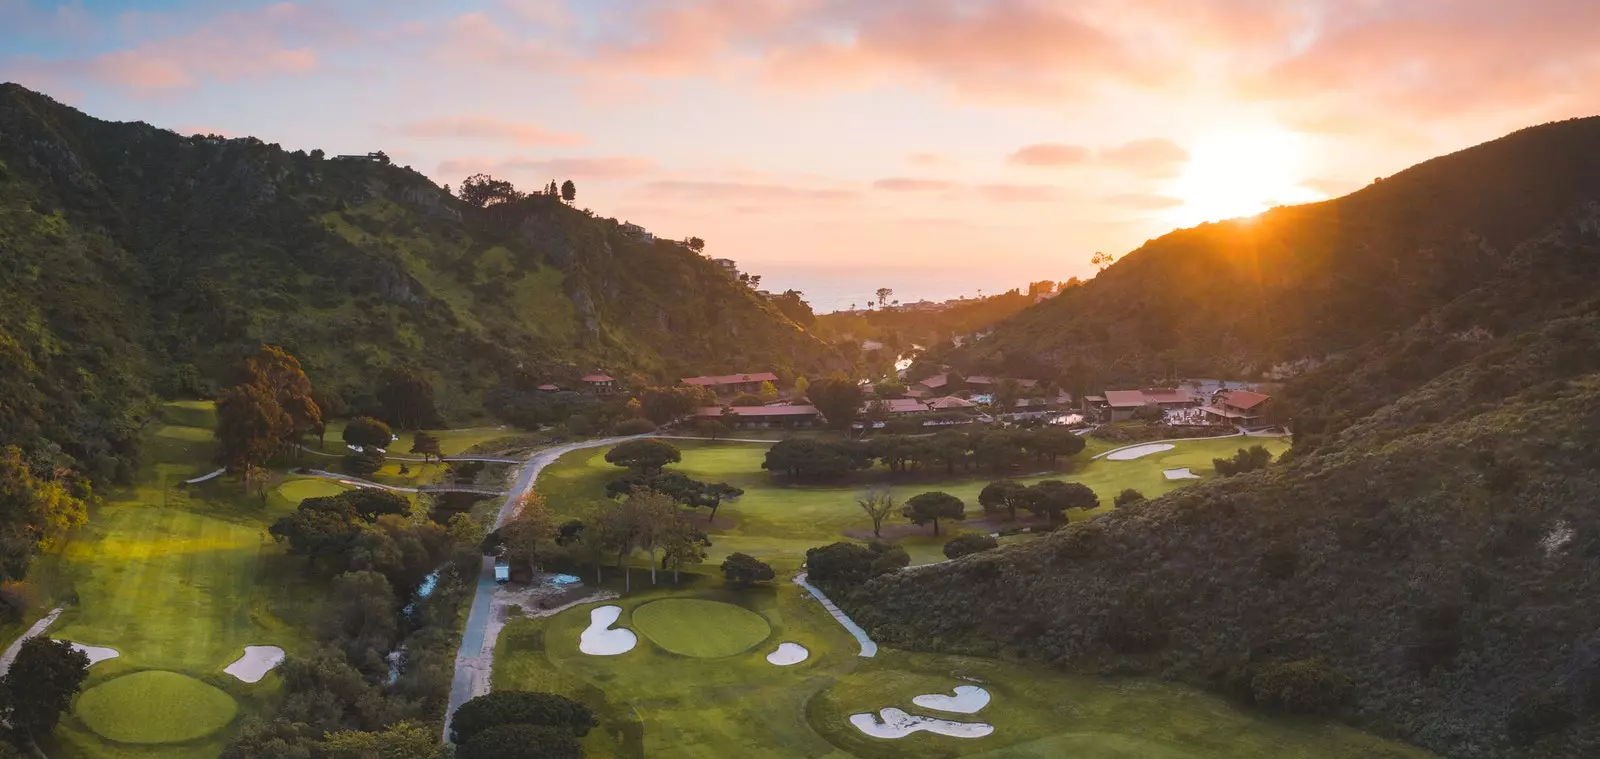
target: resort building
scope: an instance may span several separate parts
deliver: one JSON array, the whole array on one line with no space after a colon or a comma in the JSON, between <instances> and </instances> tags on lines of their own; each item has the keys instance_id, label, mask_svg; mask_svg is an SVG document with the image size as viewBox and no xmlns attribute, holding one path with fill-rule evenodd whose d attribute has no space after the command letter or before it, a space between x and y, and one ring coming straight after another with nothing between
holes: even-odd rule
<instances>
[{"instance_id":1,"label":"resort building","mask_svg":"<svg viewBox=\"0 0 1600 759\"><path fill-rule=\"evenodd\" d=\"M772 372L711 376L703 376L683 378L682 383L695 386L706 387L719 394L726 393L734 394L759 392L763 382L777 383L779 378Z\"/></svg>"},{"instance_id":2,"label":"resort building","mask_svg":"<svg viewBox=\"0 0 1600 759\"><path fill-rule=\"evenodd\" d=\"M1197 405L1196 398L1187 390L1180 388L1152 388L1141 390L1109 390L1105 392L1103 405L1101 410L1109 422L1123 421L1133 417L1135 411L1145 406L1154 405L1169 411ZM1089 396L1086 401L1093 403L1098 396Z\"/></svg>"},{"instance_id":3,"label":"resort building","mask_svg":"<svg viewBox=\"0 0 1600 759\"><path fill-rule=\"evenodd\" d=\"M720 419L731 427L750 429L796 428L811 427L819 423L821 418L820 412L812 405L787 404L768 406L741 406L727 407L707 406L698 408L695 415L699 418Z\"/></svg>"},{"instance_id":4,"label":"resort building","mask_svg":"<svg viewBox=\"0 0 1600 759\"><path fill-rule=\"evenodd\" d=\"M1245 390L1220 390L1213 398L1212 403L1200 409L1208 418L1216 423L1247 426L1260 423L1264 417L1264 409L1270 401L1270 396L1261 393Z\"/></svg>"},{"instance_id":5,"label":"resort building","mask_svg":"<svg viewBox=\"0 0 1600 759\"><path fill-rule=\"evenodd\" d=\"M615 378L602 373L597 373L584 376L582 380L591 391L599 395L611 394L617 391L617 384Z\"/></svg>"}]
</instances>

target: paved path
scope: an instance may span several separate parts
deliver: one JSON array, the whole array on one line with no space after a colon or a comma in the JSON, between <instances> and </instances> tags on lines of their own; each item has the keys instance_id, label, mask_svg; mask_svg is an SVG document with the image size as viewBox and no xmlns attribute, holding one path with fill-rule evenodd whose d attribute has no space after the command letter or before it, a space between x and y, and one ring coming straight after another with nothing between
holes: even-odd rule
<instances>
[{"instance_id":1,"label":"paved path","mask_svg":"<svg viewBox=\"0 0 1600 759\"><path fill-rule=\"evenodd\" d=\"M841 624L850 634L856 638L860 646L859 657L874 658L878 649L877 645L862 628L832 602L827 597L821 590L806 582L808 574L803 572L794 577L792 581L802 587L822 604L823 608Z\"/></svg>"},{"instance_id":2,"label":"paved path","mask_svg":"<svg viewBox=\"0 0 1600 759\"><path fill-rule=\"evenodd\" d=\"M727 437L692 436L674 435L648 435L648 437L653 437L663 439L688 440L722 442L773 444L780 442L775 440L761 439L751 439Z\"/></svg>"},{"instance_id":3,"label":"paved path","mask_svg":"<svg viewBox=\"0 0 1600 759\"><path fill-rule=\"evenodd\" d=\"M219 469L205 475L183 481L186 484L196 484L208 481L220 476L225 473L226 468L219 468Z\"/></svg>"},{"instance_id":4,"label":"paved path","mask_svg":"<svg viewBox=\"0 0 1600 759\"><path fill-rule=\"evenodd\" d=\"M309 475L333 480L354 487L371 488L403 493L459 492L491 496L504 496L509 494L505 491L493 490L482 488L444 484L440 485L425 485L415 488L388 485L351 476L312 469L306 471Z\"/></svg>"},{"instance_id":5,"label":"paved path","mask_svg":"<svg viewBox=\"0 0 1600 759\"><path fill-rule=\"evenodd\" d=\"M493 576L494 560L485 556L481 565L476 591L465 626L461 645L458 651L444 728L445 741L449 735L449 719L460 706L475 695L488 692L492 665L492 645L486 645L488 628L493 614L493 598L497 587ZM614 437L577 442L538 451L522 466L490 529L497 529L515 512L518 497L530 489L542 470L568 452L586 448L608 446L634 438L630 437Z\"/></svg>"},{"instance_id":6,"label":"paved path","mask_svg":"<svg viewBox=\"0 0 1600 759\"><path fill-rule=\"evenodd\" d=\"M59 616L63 611L63 607L58 607L34 624L0 654L0 678L6 674L24 642L43 633Z\"/></svg>"},{"instance_id":7,"label":"paved path","mask_svg":"<svg viewBox=\"0 0 1600 759\"><path fill-rule=\"evenodd\" d=\"M466 455L445 456L428 459L386 454L385 460L421 463L456 462L472 462L518 464L524 463L522 459L486 456ZM312 455L328 458L341 458L346 454L323 452L304 446L300 446L301 450Z\"/></svg>"}]
</instances>

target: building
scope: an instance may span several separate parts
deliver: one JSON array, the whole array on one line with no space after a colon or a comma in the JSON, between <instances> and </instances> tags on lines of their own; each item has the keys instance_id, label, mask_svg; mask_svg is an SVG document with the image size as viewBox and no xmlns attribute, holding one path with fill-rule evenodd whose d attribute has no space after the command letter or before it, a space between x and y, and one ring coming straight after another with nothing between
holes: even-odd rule
<instances>
[{"instance_id":1,"label":"building","mask_svg":"<svg viewBox=\"0 0 1600 759\"><path fill-rule=\"evenodd\" d=\"M1208 419L1220 424L1239 425L1247 426L1260 423L1263 419L1265 408L1270 402L1270 396L1256 392L1244 390L1221 390L1216 393L1211 404L1204 406L1200 409Z\"/></svg>"},{"instance_id":2,"label":"building","mask_svg":"<svg viewBox=\"0 0 1600 759\"><path fill-rule=\"evenodd\" d=\"M737 279L739 272L735 260L724 258L716 258L710 259L711 263L731 277Z\"/></svg>"},{"instance_id":3,"label":"building","mask_svg":"<svg viewBox=\"0 0 1600 759\"><path fill-rule=\"evenodd\" d=\"M861 409L863 414L869 413L875 404L881 404L889 416L903 416L929 412L929 406L916 398L900 398L868 401Z\"/></svg>"},{"instance_id":4,"label":"building","mask_svg":"<svg viewBox=\"0 0 1600 759\"><path fill-rule=\"evenodd\" d=\"M542 392L557 392L562 389L559 385L549 383L539 385L536 389Z\"/></svg>"},{"instance_id":5,"label":"building","mask_svg":"<svg viewBox=\"0 0 1600 759\"><path fill-rule=\"evenodd\" d=\"M1116 422L1130 419L1138 409L1151 404L1166 410L1172 410L1189 407L1196 404L1196 399L1189 391L1179 388L1151 388L1142 390L1109 390L1105 392L1101 409L1108 421ZM1085 400L1094 403L1098 397L1090 396Z\"/></svg>"},{"instance_id":6,"label":"building","mask_svg":"<svg viewBox=\"0 0 1600 759\"><path fill-rule=\"evenodd\" d=\"M977 375L966 378L967 389L975 392L986 393L991 392L1008 379L1002 378ZM1011 378L1022 388L1026 389L1036 387L1039 381L1033 379Z\"/></svg>"},{"instance_id":7,"label":"building","mask_svg":"<svg viewBox=\"0 0 1600 759\"><path fill-rule=\"evenodd\" d=\"M772 429L779 428L799 428L816 426L821 420L821 413L812 405L786 404L767 406L737 406L729 407L707 406L698 408L695 415L699 418L718 419L736 428Z\"/></svg>"},{"instance_id":8,"label":"building","mask_svg":"<svg viewBox=\"0 0 1600 759\"><path fill-rule=\"evenodd\" d=\"M648 242L654 240L654 235L641 226L627 222L623 222L620 226L623 232L638 240Z\"/></svg>"},{"instance_id":9,"label":"building","mask_svg":"<svg viewBox=\"0 0 1600 759\"><path fill-rule=\"evenodd\" d=\"M934 395L943 392L948 385L949 379L948 374L937 374L919 381L913 385L912 389L917 391L923 395Z\"/></svg>"},{"instance_id":10,"label":"building","mask_svg":"<svg viewBox=\"0 0 1600 759\"><path fill-rule=\"evenodd\" d=\"M582 380L592 392L601 395L613 393L617 391L617 381L612 377L608 375L599 373L584 376Z\"/></svg>"},{"instance_id":11,"label":"building","mask_svg":"<svg viewBox=\"0 0 1600 759\"><path fill-rule=\"evenodd\" d=\"M745 393L756 393L760 391L762 383L769 382L776 384L779 379L776 374L768 372L742 374L690 377L681 379L684 384L708 388L719 394L726 393L736 394Z\"/></svg>"},{"instance_id":12,"label":"building","mask_svg":"<svg viewBox=\"0 0 1600 759\"><path fill-rule=\"evenodd\" d=\"M931 411L941 411L971 409L977 408L978 404L966 399L955 396L945 396L928 401L927 406Z\"/></svg>"}]
</instances>

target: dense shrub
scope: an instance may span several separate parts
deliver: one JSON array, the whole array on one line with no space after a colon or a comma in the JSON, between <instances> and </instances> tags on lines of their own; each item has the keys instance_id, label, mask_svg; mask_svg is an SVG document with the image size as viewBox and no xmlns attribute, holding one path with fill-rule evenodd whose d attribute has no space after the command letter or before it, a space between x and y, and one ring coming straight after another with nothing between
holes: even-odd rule
<instances>
[{"instance_id":1,"label":"dense shrub","mask_svg":"<svg viewBox=\"0 0 1600 759\"><path fill-rule=\"evenodd\" d=\"M632 418L618 423L614 428L615 434L625 436L647 434L655 431L657 427L655 423L646 418Z\"/></svg>"},{"instance_id":2,"label":"dense shrub","mask_svg":"<svg viewBox=\"0 0 1600 759\"><path fill-rule=\"evenodd\" d=\"M503 724L486 729L475 735L458 750L457 759L581 759L584 754L581 745L571 732L556 727L522 724Z\"/></svg>"},{"instance_id":3,"label":"dense shrub","mask_svg":"<svg viewBox=\"0 0 1600 759\"><path fill-rule=\"evenodd\" d=\"M747 585L770 581L775 577L775 573L769 565L743 553L736 552L729 555L720 567L726 581L736 584Z\"/></svg>"},{"instance_id":4,"label":"dense shrub","mask_svg":"<svg viewBox=\"0 0 1600 759\"><path fill-rule=\"evenodd\" d=\"M1136 503L1145 501L1146 497L1139 491L1135 489L1129 488L1120 492L1114 499L1114 506L1118 508Z\"/></svg>"},{"instance_id":5,"label":"dense shrub","mask_svg":"<svg viewBox=\"0 0 1600 759\"><path fill-rule=\"evenodd\" d=\"M957 536L947 541L943 548L943 553L947 558L952 559L998 547L998 540L985 534L970 533Z\"/></svg>"},{"instance_id":6,"label":"dense shrub","mask_svg":"<svg viewBox=\"0 0 1600 759\"><path fill-rule=\"evenodd\" d=\"M1576 720L1576 716L1568 705L1565 693L1556 689L1538 688L1524 695L1516 700L1506 720L1506 733L1513 743L1524 746L1532 744L1544 736L1564 730Z\"/></svg>"},{"instance_id":7,"label":"dense shrub","mask_svg":"<svg viewBox=\"0 0 1600 759\"><path fill-rule=\"evenodd\" d=\"M867 546L844 542L837 542L826 546L807 550L806 568L810 582L830 592L847 592L874 577L900 569L909 564L909 555L901 548L885 541L874 541Z\"/></svg>"},{"instance_id":8,"label":"dense shrub","mask_svg":"<svg viewBox=\"0 0 1600 759\"><path fill-rule=\"evenodd\" d=\"M1250 472L1266 467L1272 461L1272 454L1260 445L1255 445L1247 450L1240 448L1232 459L1213 459L1214 470L1223 477Z\"/></svg>"},{"instance_id":9,"label":"dense shrub","mask_svg":"<svg viewBox=\"0 0 1600 759\"><path fill-rule=\"evenodd\" d=\"M458 709L451 721L451 740L459 745L469 742L478 733L497 726L513 724L530 725L558 728L576 737L582 737L599 724L592 711L584 704L556 694L521 691L497 691L469 700Z\"/></svg>"},{"instance_id":10,"label":"dense shrub","mask_svg":"<svg viewBox=\"0 0 1600 759\"><path fill-rule=\"evenodd\" d=\"M1327 714L1335 711L1346 698L1349 686L1345 678L1322 662L1315 660L1300 660L1267 666L1254 676L1251 682L1253 701L1264 708L1296 714Z\"/></svg>"},{"instance_id":11,"label":"dense shrub","mask_svg":"<svg viewBox=\"0 0 1600 759\"><path fill-rule=\"evenodd\" d=\"M393 441L392 429L382 421L369 417L361 417L348 421L341 438L348 444L363 447L374 447L387 449Z\"/></svg>"}]
</instances>

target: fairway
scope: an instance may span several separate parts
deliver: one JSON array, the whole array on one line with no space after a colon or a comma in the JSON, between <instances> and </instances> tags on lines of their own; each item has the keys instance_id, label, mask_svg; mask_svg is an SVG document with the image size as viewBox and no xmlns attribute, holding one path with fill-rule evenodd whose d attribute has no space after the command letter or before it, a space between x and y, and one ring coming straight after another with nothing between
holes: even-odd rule
<instances>
[{"instance_id":1,"label":"fairway","mask_svg":"<svg viewBox=\"0 0 1600 759\"><path fill-rule=\"evenodd\" d=\"M147 670L112 679L86 691L77 699L76 714L91 730L105 738L122 743L151 744L184 742L207 736L225 726L233 719L238 708L233 698L219 689L188 676L169 671Z\"/></svg>"},{"instance_id":2,"label":"fairway","mask_svg":"<svg viewBox=\"0 0 1600 759\"><path fill-rule=\"evenodd\" d=\"M657 645L670 652L690 657L713 658L729 656L743 652L760 643L770 632L770 626L761 615L732 604L700 599L674 598L651 602L635 609L632 616L633 626Z\"/></svg>"},{"instance_id":3,"label":"fairway","mask_svg":"<svg viewBox=\"0 0 1600 759\"><path fill-rule=\"evenodd\" d=\"M309 498L334 496L345 491L348 487L328 479L311 477L288 477L276 487L276 494L287 503L297 506L301 501Z\"/></svg>"},{"instance_id":4,"label":"fairway","mask_svg":"<svg viewBox=\"0 0 1600 759\"><path fill-rule=\"evenodd\" d=\"M985 471L923 472L894 476L880 467L836 485L791 485L773 478L760 467L769 444L667 440L682 450L682 461L668 468L704 481L725 481L746 491L741 498L726 502L718 513L718 527L706 529L714 541L705 563L715 566L733 552L745 552L769 563L781 572L799 569L807 549L846 538L846 533L871 536L871 523L854 503L866 489L886 487L899 502L922 492L940 489L964 500L968 519L984 516L976 498L984 486L1000 476ZM1289 449L1287 438L1233 438L1169 441L1174 449L1128 461L1091 460L1089 454L1110 448L1094 440L1083 454L1062 461L1056 472L1015 472L1012 477L1026 483L1052 478L1085 484L1096 492L1105 511L1117 494L1131 487L1152 498L1197 480L1168 480L1162 470L1186 466L1202 478L1213 477L1212 459L1231 457L1238 448L1261 444L1276 456ZM604 461L605 447L572 451L542 472L536 486L561 517L579 517L606 500L604 486L625 472ZM958 522L942 524L949 534L935 538L928 527L908 531L905 520L896 513L884 525L904 534L896 540L918 564L943 560L942 547L948 537L970 530ZM1073 512L1068 517L1078 521L1098 512Z\"/></svg>"}]
</instances>

